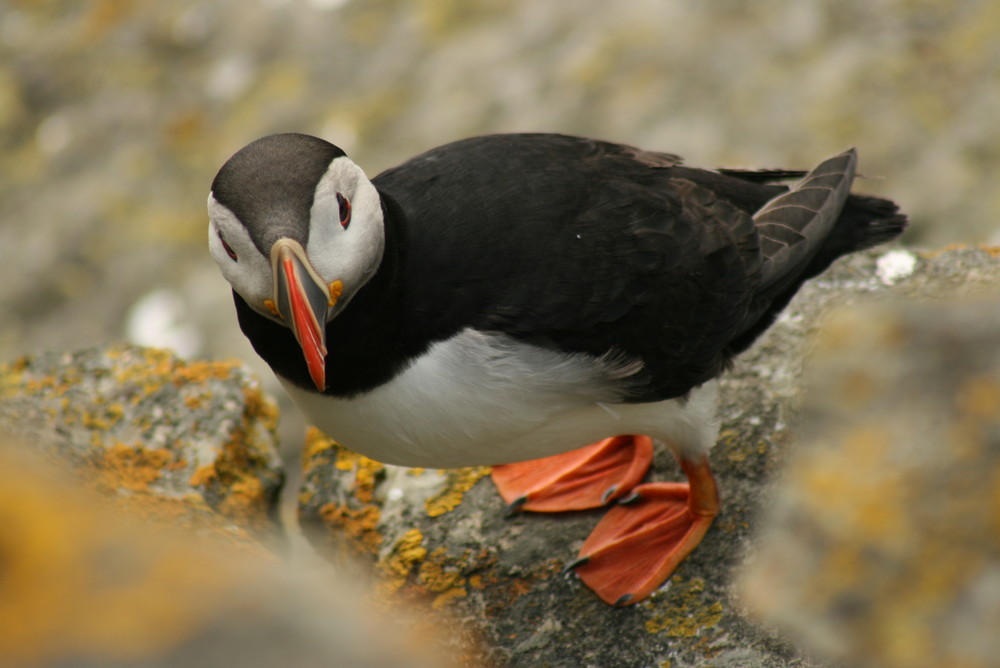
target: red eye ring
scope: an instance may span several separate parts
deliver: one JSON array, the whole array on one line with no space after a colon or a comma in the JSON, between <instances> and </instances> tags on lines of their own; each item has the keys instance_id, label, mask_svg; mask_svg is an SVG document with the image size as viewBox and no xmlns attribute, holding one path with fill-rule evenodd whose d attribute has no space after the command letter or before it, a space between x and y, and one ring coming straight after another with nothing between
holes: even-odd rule
<instances>
[{"instance_id":1,"label":"red eye ring","mask_svg":"<svg viewBox=\"0 0 1000 668\"><path fill-rule=\"evenodd\" d=\"M238 260L237 254L225 240L221 234L218 235L224 249L229 257L234 261Z\"/></svg>"},{"instance_id":2,"label":"red eye ring","mask_svg":"<svg viewBox=\"0 0 1000 668\"><path fill-rule=\"evenodd\" d=\"M346 229L350 222L352 209L349 200L340 193L337 193L337 199L339 207L340 221L342 227Z\"/></svg>"}]
</instances>

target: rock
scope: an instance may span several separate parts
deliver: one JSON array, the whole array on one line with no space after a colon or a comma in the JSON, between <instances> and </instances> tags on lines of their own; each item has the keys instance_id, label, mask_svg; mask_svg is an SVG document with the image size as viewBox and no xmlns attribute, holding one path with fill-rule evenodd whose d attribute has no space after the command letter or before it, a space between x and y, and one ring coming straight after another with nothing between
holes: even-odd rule
<instances>
[{"instance_id":1,"label":"rock","mask_svg":"<svg viewBox=\"0 0 1000 668\"><path fill-rule=\"evenodd\" d=\"M851 665L881 667L1000 666L1000 428L1000 300L986 299L918 305L895 301L841 309L827 319L808 368L800 438L777 487L763 524L766 528L758 554L745 579L746 599L755 612L818 652Z\"/></svg>"},{"instance_id":2,"label":"rock","mask_svg":"<svg viewBox=\"0 0 1000 668\"><path fill-rule=\"evenodd\" d=\"M300 519L320 552L330 556L348 552L368 557L382 593L447 612L473 630L486 650L486 661L499 665L602 666L805 666L822 665L774 633L751 622L734 594L733 576L750 556L771 481L794 445L801 372L813 334L832 307L868 299L901 300L976 293L1000 282L1000 264L993 249L957 249L922 256L905 250L862 253L839 261L829 272L810 282L767 334L737 364L723 382L722 434L710 457L722 494L723 510L709 534L660 592L638 605L623 609L608 608L572 576L560 573L604 511L551 515L523 514L504 520L504 505L487 476L487 468L441 471L384 466L351 453L313 432L304 452L305 483L300 496ZM654 463L652 479L678 479L677 468L668 454L659 453Z\"/></svg>"},{"instance_id":3,"label":"rock","mask_svg":"<svg viewBox=\"0 0 1000 668\"><path fill-rule=\"evenodd\" d=\"M261 393L254 378L237 362L184 362L166 351L122 345L64 354L54 353L23 357L0 367L0 432L34 443L50 457L75 466L89 486L147 515L201 529L211 528L252 543L261 538L271 541L281 538L277 507L283 476L275 439L277 412L272 402Z\"/></svg>"},{"instance_id":4,"label":"rock","mask_svg":"<svg viewBox=\"0 0 1000 668\"><path fill-rule=\"evenodd\" d=\"M0 664L0 668L92 666L155 668L170 666L262 666L436 667L453 665L435 650L436 635L395 609L391 618L366 602L363 590L325 567L295 562L293 571L273 550L285 547L276 505L283 478L275 447L276 410L243 366L234 362L185 362L164 351L124 345L23 357L0 367Z\"/></svg>"},{"instance_id":5,"label":"rock","mask_svg":"<svg viewBox=\"0 0 1000 668\"><path fill-rule=\"evenodd\" d=\"M80 478L38 457L33 447L0 436L0 517L4 518L0 546L0 668L144 668L242 666L248 668L270 668L274 666L369 668L436 668L453 665L434 653L431 642L363 604L357 591L342 580L317 571L292 575L264 551L247 551L160 519L124 511L107 496L83 487Z\"/></svg>"}]
</instances>

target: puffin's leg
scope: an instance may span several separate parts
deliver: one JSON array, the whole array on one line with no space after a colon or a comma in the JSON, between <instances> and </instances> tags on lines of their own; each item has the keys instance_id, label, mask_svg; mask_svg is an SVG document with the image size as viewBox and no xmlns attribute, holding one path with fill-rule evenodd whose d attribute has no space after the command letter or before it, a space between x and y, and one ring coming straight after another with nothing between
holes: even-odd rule
<instances>
[{"instance_id":1,"label":"puffin's leg","mask_svg":"<svg viewBox=\"0 0 1000 668\"><path fill-rule=\"evenodd\" d=\"M693 459L681 458L680 463L689 483L651 483L638 486L630 497L624 499L604 516L584 543L579 557L569 568L575 569L585 584L609 604L626 605L640 601L657 589L672 573L684 558L699 544L719 510L718 492L706 456L700 455Z\"/></svg>"},{"instance_id":2,"label":"puffin's leg","mask_svg":"<svg viewBox=\"0 0 1000 668\"><path fill-rule=\"evenodd\" d=\"M492 478L501 495L508 504L508 513L524 510L547 512L579 510L601 506L628 493L639 483L651 464L653 455L653 443L648 436L615 436L579 449L546 458L496 466L492 470Z\"/></svg>"}]
</instances>

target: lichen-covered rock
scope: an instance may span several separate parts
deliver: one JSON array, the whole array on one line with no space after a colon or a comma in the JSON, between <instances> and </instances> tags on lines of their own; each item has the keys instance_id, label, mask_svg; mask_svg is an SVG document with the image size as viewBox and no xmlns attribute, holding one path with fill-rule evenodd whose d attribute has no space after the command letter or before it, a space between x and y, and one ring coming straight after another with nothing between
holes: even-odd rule
<instances>
[{"instance_id":1,"label":"lichen-covered rock","mask_svg":"<svg viewBox=\"0 0 1000 668\"><path fill-rule=\"evenodd\" d=\"M123 345L66 353L52 353L23 357L0 367L0 431L33 443L51 458L62 460L77 468L89 485L153 518L200 528L213 528L238 538L248 531L258 538L279 536L276 507L283 477L275 445L276 409L261 393L254 378L238 362L185 362L166 351Z\"/></svg>"},{"instance_id":2,"label":"lichen-covered rock","mask_svg":"<svg viewBox=\"0 0 1000 668\"><path fill-rule=\"evenodd\" d=\"M431 640L417 638L398 623L363 606L356 590L325 571L291 575L263 551L250 552L187 530L124 511L107 496L83 487L79 469L72 475L37 456L35 447L0 437L0 668L215 668L219 666L270 668L274 666L368 668L436 668L452 665L434 653Z\"/></svg>"},{"instance_id":3,"label":"lichen-covered rock","mask_svg":"<svg viewBox=\"0 0 1000 668\"><path fill-rule=\"evenodd\" d=\"M1000 300L986 299L924 306L894 302L840 310L826 321L808 369L800 441L776 490L759 555L746 577L746 598L758 613L817 651L858 666L913 668L945 666L983 667L1000 665L1000 437Z\"/></svg>"},{"instance_id":4,"label":"lichen-covered rock","mask_svg":"<svg viewBox=\"0 0 1000 668\"><path fill-rule=\"evenodd\" d=\"M600 666L802 666L820 665L787 642L748 621L733 593L733 574L748 556L769 483L793 446L801 373L812 333L832 307L878 296L888 300L970 294L1000 283L1000 264L993 249L955 249L940 253L918 254L907 251L879 251L851 256L808 285L764 338L741 358L723 383L722 434L710 457L722 492L723 511L702 543L658 594L624 610L607 607L572 576L561 574L604 511L552 515L522 514L505 520L503 504L483 468L454 471L420 470L381 465L353 454L315 433L304 451L305 483L300 496L300 515L315 544L327 554L348 550L369 558L382 592L442 610L475 630L486 649L486 659L500 665ZM681 477L669 453L658 453L650 478L675 479Z\"/></svg>"}]
</instances>

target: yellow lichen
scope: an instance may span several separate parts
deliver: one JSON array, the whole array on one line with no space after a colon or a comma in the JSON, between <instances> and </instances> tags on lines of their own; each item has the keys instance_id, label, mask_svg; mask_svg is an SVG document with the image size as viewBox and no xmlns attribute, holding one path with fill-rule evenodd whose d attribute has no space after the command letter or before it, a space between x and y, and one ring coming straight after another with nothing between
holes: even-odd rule
<instances>
[{"instance_id":1,"label":"yellow lichen","mask_svg":"<svg viewBox=\"0 0 1000 668\"><path fill-rule=\"evenodd\" d=\"M404 586L412 570L427 557L427 550L423 545L423 536L419 529L410 529L396 542L388 556L379 563L378 569L383 579L378 589L378 593L384 596L394 594Z\"/></svg>"},{"instance_id":2,"label":"yellow lichen","mask_svg":"<svg viewBox=\"0 0 1000 668\"><path fill-rule=\"evenodd\" d=\"M119 443L106 448L99 449L85 465L91 470L87 476L97 486L105 491L124 489L135 492L149 490L149 485L159 479L170 464L174 463L175 453L165 449L147 449L139 445L130 446Z\"/></svg>"},{"instance_id":3,"label":"yellow lichen","mask_svg":"<svg viewBox=\"0 0 1000 668\"><path fill-rule=\"evenodd\" d=\"M696 577L685 581L675 575L671 583L666 604L647 602L642 605L656 611L645 623L645 628L649 633L658 634L662 633L670 637L696 637L717 626L723 617L724 609L722 602L706 600L704 580Z\"/></svg>"},{"instance_id":4,"label":"yellow lichen","mask_svg":"<svg viewBox=\"0 0 1000 668\"><path fill-rule=\"evenodd\" d=\"M384 539L377 529L381 516L381 510L376 505L366 505L360 508L352 508L346 505L329 503L319 508L319 513L329 528L342 531L352 539L352 545L364 553L369 554L376 554Z\"/></svg>"},{"instance_id":5,"label":"yellow lichen","mask_svg":"<svg viewBox=\"0 0 1000 668\"><path fill-rule=\"evenodd\" d=\"M354 471L352 493L356 500L365 504L372 503L377 480L384 470L384 465L347 449L325 436L315 428L311 428L307 434L307 440L303 456L303 468L307 475L310 471L328 461L327 456L333 456L333 465L338 471Z\"/></svg>"},{"instance_id":6,"label":"yellow lichen","mask_svg":"<svg viewBox=\"0 0 1000 668\"><path fill-rule=\"evenodd\" d=\"M338 444L324 435L321 431L314 427L308 427L306 434L305 442L302 454L302 461L303 467L307 469L317 464L320 456L329 453L336 454L340 448Z\"/></svg>"},{"instance_id":7,"label":"yellow lichen","mask_svg":"<svg viewBox=\"0 0 1000 668\"><path fill-rule=\"evenodd\" d=\"M218 477L216 470L213 464L209 464L198 468L193 472L188 481L188 484L194 487L205 486L215 481Z\"/></svg>"},{"instance_id":8,"label":"yellow lichen","mask_svg":"<svg viewBox=\"0 0 1000 668\"><path fill-rule=\"evenodd\" d=\"M432 602L432 608L436 610L441 610L453 602L458 599L464 598L468 596L468 591L463 587L455 587L439 594Z\"/></svg>"},{"instance_id":9,"label":"yellow lichen","mask_svg":"<svg viewBox=\"0 0 1000 668\"><path fill-rule=\"evenodd\" d=\"M442 489L436 494L425 501L425 510L430 517L437 517L452 510L460 505L465 494L481 479L490 473L490 467L483 467L453 469L445 471L446 480Z\"/></svg>"}]
</instances>

